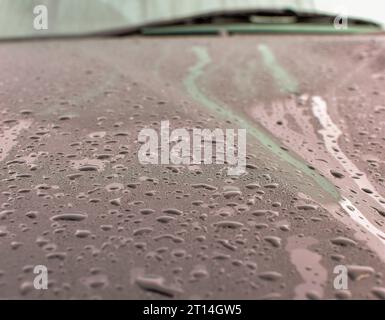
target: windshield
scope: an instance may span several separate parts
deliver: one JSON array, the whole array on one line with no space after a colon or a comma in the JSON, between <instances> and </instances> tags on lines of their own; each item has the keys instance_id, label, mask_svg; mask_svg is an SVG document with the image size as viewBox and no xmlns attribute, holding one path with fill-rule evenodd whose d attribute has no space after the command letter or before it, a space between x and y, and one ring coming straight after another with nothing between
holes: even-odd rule
<instances>
[{"instance_id":1,"label":"windshield","mask_svg":"<svg viewBox=\"0 0 385 320\"><path fill-rule=\"evenodd\" d=\"M325 14L333 16L342 16L352 18L357 18L376 23L383 27L385 23L385 6L383 0L370 0L364 1L354 0L278 0L274 1L258 0L208 0L200 1L178 0L0 0L0 38L26 38L36 36L84 35L118 29L128 29L133 28L151 23L162 22L215 12L230 12L236 10L290 10L297 12L312 14Z\"/></svg>"}]
</instances>

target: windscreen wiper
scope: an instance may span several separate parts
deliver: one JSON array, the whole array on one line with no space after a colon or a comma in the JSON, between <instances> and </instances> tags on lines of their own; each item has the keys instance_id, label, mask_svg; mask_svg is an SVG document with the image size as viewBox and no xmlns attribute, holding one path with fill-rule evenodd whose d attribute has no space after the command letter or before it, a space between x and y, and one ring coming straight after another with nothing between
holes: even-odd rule
<instances>
[{"instance_id":1,"label":"windscreen wiper","mask_svg":"<svg viewBox=\"0 0 385 320\"><path fill-rule=\"evenodd\" d=\"M374 22L362 19L318 13L306 12L300 12L287 9L288 10L247 10L225 11L217 11L161 21L146 23L142 25L118 30L107 31L103 34L113 36L125 36L134 34L155 35L186 34L218 34L224 32L229 33L284 32L328 32L343 31L348 32L382 31L381 27Z\"/></svg>"}]
</instances>

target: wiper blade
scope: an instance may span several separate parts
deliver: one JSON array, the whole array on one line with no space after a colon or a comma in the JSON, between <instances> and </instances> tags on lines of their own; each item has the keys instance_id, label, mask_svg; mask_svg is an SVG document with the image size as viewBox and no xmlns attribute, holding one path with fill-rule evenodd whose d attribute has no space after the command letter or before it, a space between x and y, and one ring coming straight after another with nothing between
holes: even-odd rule
<instances>
[{"instance_id":1,"label":"wiper blade","mask_svg":"<svg viewBox=\"0 0 385 320\"><path fill-rule=\"evenodd\" d=\"M264 26L285 25L302 25L309 24L318 25L320 30L327 30L321 26L334 26L336 15L307 12L300 12L288 9L282 10L275 10L247 10L225 11L218 11L206 13L185 17L161 21L148 23L138 26L116 30L112 30L101 33L98 35L125 36L135 34L166 34L168 29L172 33L178 33L188 29L190 34L195 29L197 33L205 33L204 30L208 33L218 33L218 30L232 31L235 32L243 30L247 31L256 30L253 26L261 26L260 30L263 31L269 30ZM367 20L349 17L342 17L348 19L349 25L353 32L355 27L368 27L369 30L382 28L377 23Z\"/></svg>"},{"instance_id":2,"label":"wiper blade","mask_svg":"<svg viewBox=\"0 0 385 320\"><path fill-rule=\"evenodd\" d=\"M86 30L73 33L63 30L44 33L39 33L29 34L25 36L9 36L4 38L0 38L0 41L20 41L42 39L75 38L128 36L135 35L180 35L203 34L262 33L334 33L338 32L349 33L362 33L383 32L382 26L375 22L357 18L347 17L349 26L346 30L336 29L334 22L336 15L328 14L322 14L315 12L301 12L289 9L285 10L277 9L249 9L245 10L230 10L214 11L206 13L199 13L189 16L170 19L164 19L132 25L122 24L122 27L112 27L108 29L90 31Z\"/></svg>"}]
</instances>

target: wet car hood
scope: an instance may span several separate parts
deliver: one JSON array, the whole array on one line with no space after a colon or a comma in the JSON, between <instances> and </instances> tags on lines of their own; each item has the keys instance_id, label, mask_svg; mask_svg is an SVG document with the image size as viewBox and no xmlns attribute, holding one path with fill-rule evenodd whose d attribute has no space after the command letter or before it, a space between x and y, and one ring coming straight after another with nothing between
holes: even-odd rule
<instances>
[{"instance_id":1,"label":"wet car hood","mask_svg":"<svg viewBox=\"0 0 385 320\"><path fill-rule=\"evenodd\" d=\"M257 36L223 37L145 37L0 43L2 78L0 82L0 250L6 258L0 263L0 298L246 298L384 298L385 289L377 286L376 277L384 267L385 251L384 157L385 121L384 93L385 67L383 36ZM171 128L243 128L247 130L247 173L238 177L227 176L224 165L144 165L138 162L138 132L145 127L159 129L161 120L169 120ZM49 290L35 290L33 284L35 265L48 266L50 283ZM333 287L334 267L345 265L349 274L349 290L337 290Z\"/></svg>"}]
</instances>

